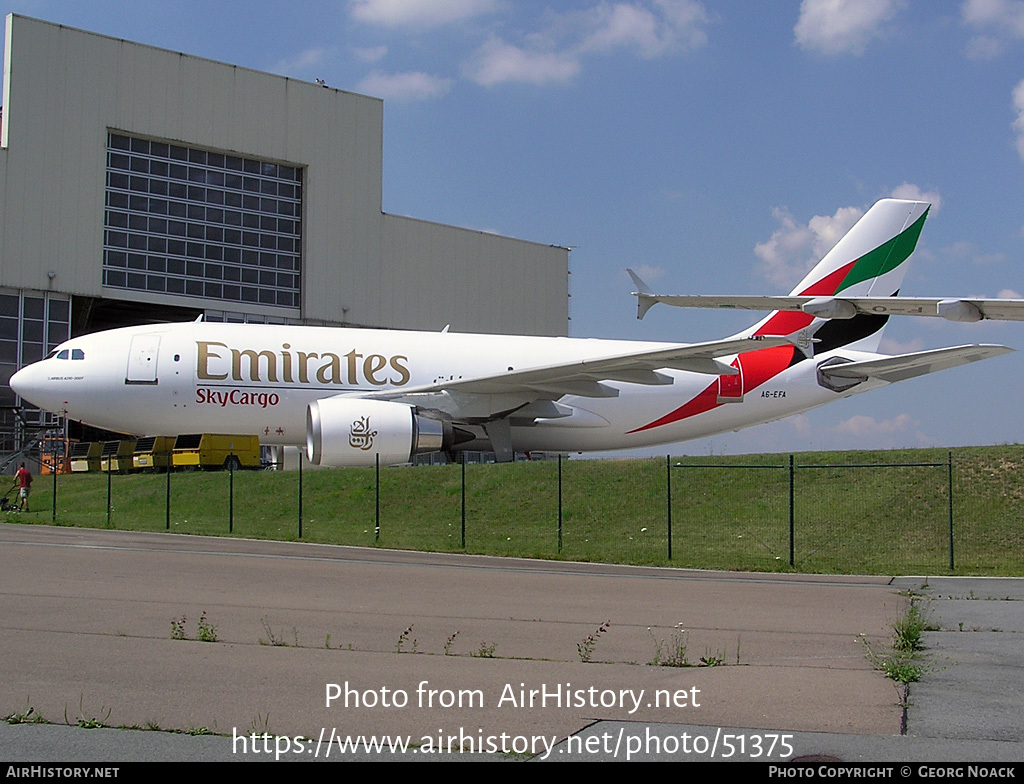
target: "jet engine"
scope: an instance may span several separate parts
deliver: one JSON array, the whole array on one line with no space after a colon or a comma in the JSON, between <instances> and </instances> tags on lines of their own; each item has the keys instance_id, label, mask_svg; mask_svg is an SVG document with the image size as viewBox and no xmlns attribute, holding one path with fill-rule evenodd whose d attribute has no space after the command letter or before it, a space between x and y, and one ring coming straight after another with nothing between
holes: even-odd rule
<instances>
[{"instance_id":1,"label":"jet engine","mask_svg":"<svg viewBox=\"0 0 1024 784\"><path fill-rule=\"evenodd\" d=\"M395 465L409 462L415 454L449 450L453 443L452 422L418 413L414 407L400 403L356 398L326 398L311 403L307 410L307 456L311 463L326 466L374 466L378 454L381 465Z\"/></svg>"}]
</instances>

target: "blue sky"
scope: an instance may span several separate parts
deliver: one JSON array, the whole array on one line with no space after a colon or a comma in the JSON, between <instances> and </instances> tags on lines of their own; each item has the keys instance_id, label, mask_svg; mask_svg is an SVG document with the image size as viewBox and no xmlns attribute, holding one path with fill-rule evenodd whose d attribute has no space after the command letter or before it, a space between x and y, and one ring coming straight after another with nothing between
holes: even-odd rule
<instances>
[{"instance_id":1,"label":"blue sky","mask_svg":"<svg viewBox=\"0 0 1024 784\"><path fill-rule=\"evenodd\" d=\"M385 98L384 211L575 248L571 255L571 335L693 342L723 336L756 319L739 315L658 307L638 323L624 267L638 268L655 288L672 293L777 293L786 291L874 200L891 195L922 197L935 203L902 292L910 295L1022 296L1024 247L1024 0L806 0L765 4L736 0L590 0L555 3L502 0L366 0L278 4L242 2L77 2L0 0L0 9L105 34ZM790 420L672 448L672 452L704 453L1023 442L1024 424L1017 400L1024 381L1024 354L1013 354L861 395ZM891 321L882 350L894 352L976 342L997 342L1024 349L1024 323L961 325L924 319Z\"/></svg>"}]
</instances>

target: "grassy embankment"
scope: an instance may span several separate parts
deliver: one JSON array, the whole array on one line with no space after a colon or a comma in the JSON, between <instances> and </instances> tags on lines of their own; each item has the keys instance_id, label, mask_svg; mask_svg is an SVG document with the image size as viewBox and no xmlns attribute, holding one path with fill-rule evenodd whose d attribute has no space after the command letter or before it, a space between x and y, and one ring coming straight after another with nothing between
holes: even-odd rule
<instances>
[{"instance_id":1,"label":"grassy embankment","mask_svg":"<svg viewBox=\"0 0 1024 784\"><path fill-rule=\"evenodd\" d=\"M665 458L604 461L563 460L562 551L558 554L556 462L466 467L466 552L613 562L770 571L789 570L789 455L672 458L672 561L667 559L666 464ZM842 464L945 462L947 450L901 450L884 452L804 453L795 456L796 465L836 464L828 468L797 468L794 489L794 544L796 571L851 573L947 573L949 542L946 467L850 468ZM1024 534L1021 523L1024 488L1024 448L1017 446L954 449L953 495L956 573L1024 575ZM379 546L461 552L460 466L381 469ZM374 546L375 494L373 469L307 470L303 472L303 541ZM234 536L296 540L298 524L298 472L237 472L234 477ZM228 473L174 473L171 478L171 531L181 533L228 535ZM112 475L110 527L163 532L166 516L166 475ZM58 525L107 527L107 476L75 475L58 477ZM34 484L31 515L7 514L9 522L51 522L52 478L39 476ZM741 470L675 467L680 463L767 465L780 467Z\"/></svg>"}]
</instances>

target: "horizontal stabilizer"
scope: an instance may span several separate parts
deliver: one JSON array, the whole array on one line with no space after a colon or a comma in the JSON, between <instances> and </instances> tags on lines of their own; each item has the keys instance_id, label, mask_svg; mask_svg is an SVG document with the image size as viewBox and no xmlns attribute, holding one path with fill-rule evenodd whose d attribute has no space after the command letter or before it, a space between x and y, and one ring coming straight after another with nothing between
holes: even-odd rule
<instances>
[{"instance_id":1,"label":"horizontal stabilizer","mask_svg":"<svg viewBox=\"0 0 1024 784\"><path fill-rule=\"evenodd\" d=\"M1005 346L988 344L966 345L904 354L880 359L821 366L818 371L826 377L856 380L864 380L873 378L892 383L1007 353L1014 350Z\"/></svg>"}]
</instances>

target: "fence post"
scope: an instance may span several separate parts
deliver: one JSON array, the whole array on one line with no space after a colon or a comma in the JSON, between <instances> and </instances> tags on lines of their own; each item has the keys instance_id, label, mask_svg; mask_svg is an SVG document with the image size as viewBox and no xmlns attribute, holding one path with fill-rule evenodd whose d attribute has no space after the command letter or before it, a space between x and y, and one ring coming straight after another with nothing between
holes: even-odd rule
<instances>
[{"instance_id":1,"label":"fence post","mask_svg":"<svg viewBox=\"0 0 1024 784\"><path fill-rule=\"evenodd\" d=\"M790 453L789 460L789 563L790 567L795 567L795 512L794 507L795 497L794 486L795 482L794 465L794 456Z\"/></svg>"},{"instance_id":2,"label":"fence post","mask_svg":"<svg viewBox=\"0 0 1024 784\"><path fill-rule=\"evenodd\" d=\"M557 531L557 552L561 555L563 544L563 522L562 489L562 456L559 452L558 457L557 486L557 505L558 517L557 522L558 526Z\"/></svg>"},{"instance_id":3,"label":"fence post","mask_svg":"<svg viewBox=\"0 0 1024 784\"><path fill-rule=\"evenodd\" d=\"M953 494L952 451L950 450L947 456L947 470L948 504L949 570L954 571L954 525Z\"/></svg>"},{"instance_id":4,"label":"fence post","mask_svg":"<svg viewBox=\"0 0 1024 784\"><path fill-rule=\"evenodd\" d=\"M113 457L109 455L108 456L107 487L106 514L106 525L109 529L111 522L111 466Z\"/></svg>"},{"instance_id":5,"label":"fence post","mask_svg":"<svg viewBox=\"0 0 1024 784\"><path fill-rule=\"evenodd\" d=\"M234 462L233 455L229 454L228 462L229 464L229 533L233 533L233 480Z\"/></svg>"},{"instance_id":6,"label":"fence post","mask_svg":"<svg viewBox=\"0 0 1024 784\"><path fill-rule=\"evenodd\" d=\"M671 482L671 455L666 455L666 489L667 511L667 554L668 560L672 560L672 505Z\"/></svg>"},{"instance_id":7,"label":"fence post","mask_svg":"<svg viewBox=\"0 0 1024 784\"><path fill-rule=\"evenodd\" d=\"M375 536L374 541L379 543L380 523L380 490L379 453L376 453L375 458Z\"/></svg>"},{"instance_id":8,"label":"fence post","mask_svg":"<svg viewBox=\"0 0 1024 784\"><path fill-rule=\"evenodd\" d=\"M460 452L461 474L461 548L465 551L466 545L466 451Z\"/></svg>"},{"instance_id":9,"label":"fence post","mask_svg":"<svg viewBox=\"0 0 1024 784\"><path fill-rule=\"evenodd\" d=\"M57 509L57 463L56 458L54 458L52 467L53 479L52 506L52 522L55 522Z\"/></svg>"},{"instance_id":10,"label":"fence post","mask_svg":"<svg viewBox=\"0 0 1024 784\"><path fill-rule=\"evenodd\" d=\"M304 453L300 447L298 457L298 538L301 539L303 532L303 478L302 469Z\"/></svg>"},{"instance_id":11,"label":"fence post","mask_svg":"<svg viewBox=\"0 0 1024 784\"><path fill-rule=\"evenodd\" d=\"M169 451L167 456L166 475L166 499L165 510L166 508L165 530L170 530L170 512L171 490L171 475L173 459L173 452Z\"/></svg>"}]
</instances>

